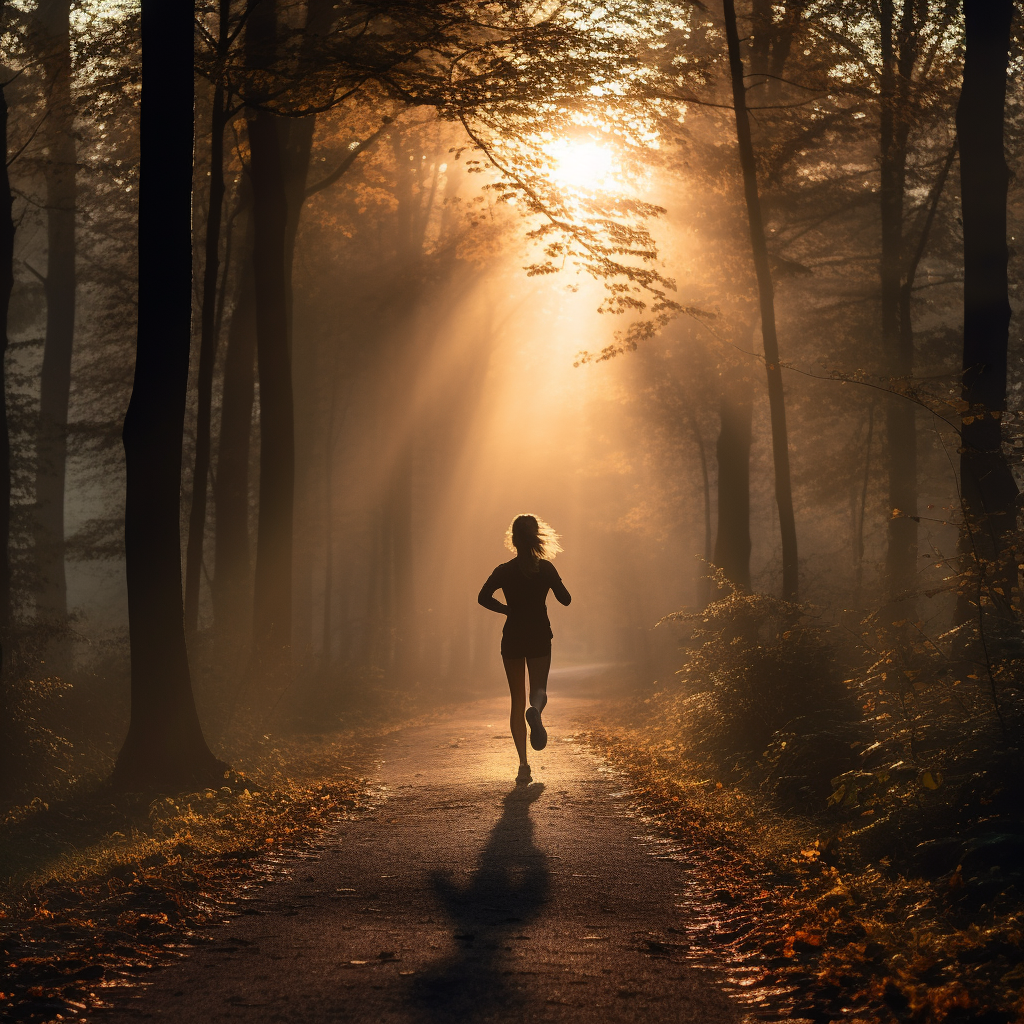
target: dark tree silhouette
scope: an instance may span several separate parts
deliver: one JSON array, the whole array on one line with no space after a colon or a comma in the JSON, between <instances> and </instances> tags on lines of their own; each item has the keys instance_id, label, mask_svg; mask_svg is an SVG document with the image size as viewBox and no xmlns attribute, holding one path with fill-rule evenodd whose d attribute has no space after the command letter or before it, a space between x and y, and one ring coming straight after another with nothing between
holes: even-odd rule
<instances>
[{"instance_id":1,"label":"dark tree silhouette","mask_svg":"<svg viewBox=\"0 0 1024 1024\"><path fill-rule=\"evenodd\" d=\"M37 12L47 102L44 126L48 154L45 164L47 236L47 266L43 282L46 304L46 326L40 387L40 417L36 456L36 510L34 544L39 573L38 610L42 618L61 623L67 620L67 593L65 573L65 531L64 516L68 418L76 296L76 144L73 132L74 110L71 88L70 0L44 0Z\"/></svg>"},{"instance_id":2,"label":"dark tree silhouette","mask_svg":"<svg viewBox=\"0 0 1024 1024\"><path fill-rule=\"evenodd\" d=\"M195 631L198 625L199 591L205 532L207 497L211 452L212 391L217 342L216 329L217 288L220 265L221 226L225 193L224 166L224 134L230 112L223 82L219 77L215 84L212 106L210 160L210 183L206 231L201 313L200 345L197 390L197 426L186 559L184 608L186 629ZM219 0L218 17L217 57L222 60L226 58L230 44L230 0Z\"/></svg>"},{"instance_id":3,"label":"dark tree silhouette","mask_svg":"<svg viewBox=\"0 0 1024 1024\"><path fill-rule=\"evenodd\" d=\"M737 379L731 387L724 387L720 403L720 430L717 443L718 487L718 519L713 561L722 571L727 579L738 588L749 591L751 586L750 565L751 544L750 529L750 479L749 464L751 443L753 394L749 382Z\"/></svg>"},{"instance_id":4,"label":"dark tree silhouette","mask_svg":"<svg viewBox=\"0 0 1024 1024\"><path fill-rule=\"evenodd\" d=\"M775 477L775 491L779 514L782 548L782 593L785 600L797 600L799 587L797 543L792 493L784 392L777 337L773 285L757 179L757 174L746 101L746 89L734 1L724 0L724 13L736 123L736 131L749 223L751 243L760 300L761 324L769 397Z\"/></svg>"},{"instance_id":5,"label":"dark tree silhouette","mask_svg":"<svg viewBox=\"0 0 1024 1024\"><path fill-rule=\"evenodd\" d=\"M183 430L190 346L192 261L191 232L193 114L193 18L191 6L172 0L142 0L142 85L140 155L138 337L133 391L123 430L127 475L125 542L131 654L131 724L113 775L120 786L181 786L211 781L225 769L208 748L198 719L191 683L183 619L179 512Z\"/></svg>"},{"instance_id":6,"label":"dark tree silhouette","mask_svg":"<svg viewBox=\"0 0 1024 1024\"><path fill-rule=\"evenodd\" d=\"M288 321L287 255L288 203L286 163L289 124L277 115L258 106L248 119L253 199L253 262L257 364L260 384L260 473L253 618L253 647L258 659L275 662L291 644L291 579L294 478L294 420ZM246 51L250 68L271 67L277 55L277 4L269 0L252 9L246 28Z\"/></svg>"},{"instance_id":7,"label":"dark tree silhouette","mask_svg":"<svg viewBox=\"0 0 1024 1024\"><path fill-rule=\"evenodd\" d=\"M254 236L253 264L255 291L257 360L260 384L260 486L254 595L254 642L259 651L273 657L291 644L291 590L290 586L294 479L294 422L288 330L285 245L287 218L283 145L277 116L260 110L248 124L252 161Z\"/></svg>"},{"instance_id":8,"label":"dark tree silhouette","mask_svg":"<svg viewBox=\"0 0 1024 1024\"><path fill-rule=\"evenodd\" d=\"M245 224L233 309L228 328L224 363L217 468L214 486L215 522L212 594L215 629L221 634L237 635L250 625L247 598L251 584L251 555L249 513L249 467L254 395L255 335L255 289L252 259L252 216L245 211ZM243 189L249 190L248 180L243 180Z\"/></svg>"},{"instance_id":9,"label":"dark tree silhouette","mask_svg":"<svg viewBox=\"0 0 1024 1024\"><path fill-rule=\"evenodd\" d=\"M8 170L8 108L5 93L6 82L0 82L0 133L3 145L0 164L0 628L6 629L10 622L11 610L11 581L9 549L11 518L11 459L7 404L5 359L8 346L7 321L11 295L13 288L13 262L15 227L13 219L13 197ZM2 20L6 5L0 3L0 20Z\"/></svg>"},{"instance_id":10,"label":"dark tree silhouette","mask_svg":"<svg viewBox=\"0 0 1024 1024\"><path fill-rule=\"evenodd\" d=\"M910 92L920 36L913 3L905 3L897 24L893 0L882 0L879 9L881 65L880 88L880 203L881 225L880 286L882 338L886 372L895 381L908 380L914 371L914 348L908 296L903 309L904 215L908 150L912 118ZM898 394L892 394L886 405L889 504L894 513L889 517L886 565L888 600L901 600L895 614L902 618L913 616L911 589L915 577L918 545L918 505L916 407Z\"/></svg>"},{"instance_id":11,"label":"dark tree silhouette","mask_svg":"<svg viewBox=\"0 0 1024 1024\"><path fill-rule=\"evenodd\" d=\"M1001 419L1006 407L1008 337L1011 310L1008 297L1007 198L1009 178L1003 140L1007 66L1013 6L1012 0L965 0L966 52L963 85L956 118L960 154L964 260L963 402L967 404L962 417L961 484L966 523L964 543L992 603L1008 611L1011 591L1018 577L1012 550L1018 489L1002 452Z\"/></svg>"}]
</instances>

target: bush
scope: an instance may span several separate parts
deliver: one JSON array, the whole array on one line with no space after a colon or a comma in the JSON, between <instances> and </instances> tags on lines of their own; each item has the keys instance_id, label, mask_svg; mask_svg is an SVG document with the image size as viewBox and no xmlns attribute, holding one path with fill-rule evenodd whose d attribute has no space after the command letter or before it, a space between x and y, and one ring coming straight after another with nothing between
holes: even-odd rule
<instances>
[{"instance_id":1,"label":"bush","mask_svg":"<svg viewBox=\"0 0 1024 1024\"><path fill-rule=\"evenodd\" d=\"M930 638L920 622L892 621L876 612L857 623L828 621L814 609L755 594L730 593L700 612L681 612L669 618L691 626L678 688L658 698L659 719L644 726L662 733L663 744L677 743L680 752L706 760L720 777L770 800L781 811L795 811L815 819L853 864L886 858L910 874L948 874L966 857L962 872L974 871L970 843L994 843L992 849L1010 850L1003 837L1024 835L1018 804L1019 750L1024 664L1017 646L988 644L982 661L963 653L981 647L963 642L964 627ZM970 895L972 881L965 873L963 894Z\"/></svg>"},{"instance_id":2,"label":"bush","mask_svg":"<svg viewBox=\"0 0 1024 1024\"><path fill-rule=\"evenodd\" d=\"M13 632L4 645L2 734L3 762L0 784L0 807L8 808L34 800L50 801L68 796L86 782L97 782L108 774L127 725L128 661L126 644L118 637L104 643L85 644L72 630L32 625Z\"/></svg>"},{"instance_id":3,"label":"bush","mask_svg":"<svg viewBox=\"0 0 1024 1024\"><path fill-rule=\"evenodd\" d=\"M680 674L682 689L676 701L677 722L690 750L708 755L737 774L753 775L784 804L805 807L829 796L831 779L854 764L851 746L860 736L858 703L840 670L842 658L833 630L816 619L813 610L764 595L734 592L697 613L679 613L673 619L697 624L687 643L688 655Z\"/></svg>"}]
</instances>

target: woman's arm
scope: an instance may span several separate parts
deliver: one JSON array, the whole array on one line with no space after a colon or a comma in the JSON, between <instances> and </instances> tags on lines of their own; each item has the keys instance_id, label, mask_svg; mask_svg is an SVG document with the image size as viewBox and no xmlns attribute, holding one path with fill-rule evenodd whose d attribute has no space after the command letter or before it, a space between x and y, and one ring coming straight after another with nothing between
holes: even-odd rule
<instances>
[{"instance_id":1,"label":"woman's arm","mask_svg":"<svg viewBox=\"0 0 1024 1024\"><path fill-rule=\"evenodd\" d=\"M508 610L506 605L501 603L493 597L494 591L500 588L500 584L496 577L497 574L495 570L491 575L480 590L478 597L478 603L485 608L500 614L507 614Z\"/></svg>"},{"instance_id":2,"label":"woman's arm","mask_svg":"<svg viewBox=\"0 0 1024 1024\"><path fill-rule=\"evenodd\" d=\"M567 607L571 602L571 596L554 567L551 565L551 572L552 578L550 584L552 592L560 604Z\"/></svg>"}]
</instances>

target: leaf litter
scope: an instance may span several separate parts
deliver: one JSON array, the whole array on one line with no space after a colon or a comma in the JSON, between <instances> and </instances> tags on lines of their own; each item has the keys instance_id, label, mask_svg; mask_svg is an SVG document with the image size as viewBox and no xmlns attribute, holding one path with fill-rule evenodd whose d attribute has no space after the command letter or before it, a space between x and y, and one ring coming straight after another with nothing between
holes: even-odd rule
<instances>
[{"instance_id":1,"label":"leaf litter","mask_svg":"<svg viewBox=\"0 0 1024 1024\"><path fill-rule=\"evenodd\" d=\"M245 775L229 772L221 789L157 797L99 791L49 806L42 802L12 812L0 826L0 853L9 876L0 883L0 1015L4 1020L38 1022L73 1019L110 1007L111 990L137 986L148 971L186 956L192 946L213 941L202 929L237 914L253 913L256 891L314 853L317 843L337 820L373 806L378 799L367 790L366 779L348 769L319 771L320 780L278 784L278 788L261 790ZM228 948L238 948L243 940L228 939Z\"/></svg>"},{"instance_id":2,"label":"leaf litter","mask_svg":"<svg viewBox=\"0 0 1024 1024\"><path fill-rule=\"evenodd\" d=\"M752 1019L867 1022L913 1021L928 1024L1008 1024L1024 1020L1024 910L1016 900L981 908L963 901L960 869L936 879L904 877L883 858L872 865L839 856L834 842L808 839L808 822L788 820L753 795L707 777L708 768L654 742L642 731L622 727L614 735L601 729L577 734L573 740L586 744L632 782L637 817L671 840L667 855L686 867L684 892L677 893L681 942L650 939L646 952L699 965L720 976Z\"/></svg>"}]
</instances>

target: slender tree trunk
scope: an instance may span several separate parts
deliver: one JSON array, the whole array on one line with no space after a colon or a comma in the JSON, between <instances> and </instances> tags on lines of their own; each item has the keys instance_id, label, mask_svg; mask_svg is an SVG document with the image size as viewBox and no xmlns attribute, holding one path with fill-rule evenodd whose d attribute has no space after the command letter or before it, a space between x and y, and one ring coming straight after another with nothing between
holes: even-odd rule
<instances>
[{"instance_id":1,"label":"slender tree trunk","mask_svg":"<svg viewBox=\"0 0 1024 1024\"><path fill-rule=\"evenodd\" d=\"M713 562L737 588L748 592L751 588L750 565L750 485L749 462L752 416L752 390L749 382L737 380L731 390L723 391L720 407L720 430L717 446L718 476L718 523Z\"/></svg>"},{"instance_id":2,"label":"slender tree trunk","mask_svg":"<svg viewBox=\"0 0 1024 1024\"><path fill-rule=\"evenodd\" d=\"M37 13L43 39L45 79L48 99L45 128L48 154L45 169L47 221L47 268L44 286L47 314L40 391L40 417L36 448L36 513L34 525L34 544L40 579L37 608L42 619L64 624L67 618L64 511L68 420L76 297L75 235L76 229L76 146L73 131L74 111L71 90L70 0L46 0Z\"/></svg>"},{"instance_id":3,"label":"slender tree trunk","mask_svg":"<svg viewBox=\"0 0 1024 1024\"><path fill-rule=\"evenodd\" d=\"M291 575L293 594L291 637L293 666L300 666L308 656L312 642L313 629L312 612L313 570L312 527L309 521L311 476L316 471L308 456L309 444L303 440L317 427L308 416L313 412L308 403L302 403L296 408L294 429L297 442L294 465L293 547ZM296 240L304 203L315 122L314 115L302 118L280 118L287 215L284 247L284 264L288 336L294 388L300 395L313 386L303 375L309 365L308 350L302 338L295 343L293 269Z\"/></svg>"},{"instance_id":4,"label":"slender tree trunk","mask_svg":"<svg viewBox=\"0 0 1024 1024\"><path fill-rule=\"evenodd\" d=\"M0 196L0 794L7 795L13 783L14 753L17 737L13 725L11 699L4 662L4 645L8 639L11 608L9 550L11 485L9 431L7 420L6 384L7 321L13 285L13 260L15 229L13 218L13 203L8 170L8 108L5 93L6 82L0 81ZM5 4L0 0L0 20L4 14Z\"/></svg>"},{"instance_id":5,"label":"slender tree trunk","mask_svg":"<svg viewBox=\"0 0 1024 1024\"><path fill-rule=\"evenodd\" d=\"M296 234L305 191L315 118L281 118L261 109L249 121L255 228L253 257L256 293L257 357L260 385L260 489L253 618L254 626L254 652L261 660L283 658L292 642L293 597L294 503L296 486L295 433L291 341L291 270ZM263 66L275 56L278 38L276 2L268 0L251 13L246 34L246 46L252 66ZM309 0L305 30L307 51L329 30L335 7L329 0Z\"/></svg>"},{"instance_id":6,"label":"slender tree trunk","mask_svg":"<svg viewBox=\"0 0 1024 1024\"><path fill-rule=\"evenodd\" d=\"M331 494L333 482L329 457L325 483L327 489L324 564L324 592L322 618L322 667L325 677L329 675L332 665L333 616L334 612L332 603L334 582L333 578L334 572L333 505Z\"/></svg>"},{"instance_id":7,"label":"slender tree trunk","mask_svg":"<svg viewBox=\"0 0 1024 1024\"><path fill-rule=\"evenodd\" d=\"M206 523L206 512L211 449L212 389L217 345L216 318L222 217L225 188L223 166L224 136L227 120L226 99L223 84L219 79L215 85L212 109L209 206L205 242L199 361L197 385L197 424L185 577L185 621L187 631L194 632L198 627L199 596ZM226 57L229 45L230 0L220 0L218 52Z\"/></svg>"},{"instance_id":8,"label":"slender tree trunk","mask_svg":"<svg viewBox=\"0 0 1024 1024\"><path fill-rule=\"evenodd\" d=\"M776 328L773 285L768 256L746 100L743 65L740 53L734 0L723 0L740 160L743 177L754 264L757 277L771 419L776 499L779 512L783 569L782 592L785 600L798 600L799 584L797 539L793 506L784 392Z\"/></svg>"},{"instance_id":9,"label":"slender tree trunk","mask_svg":"<svg viewBox=\"0 0 1024 1024\"><path fill-rule=\"evenodd\" d=\"M418 146L410 154L397 130L390 132L396 167L395 253L394 263L401 299L390 307L390 344L392 351L391 398L403 406L415 388L420 358L415 346L410 344L410 325L422 291L422 260L425 231L437 192L438 160L433 162L429 189L421 188L420 152ZM418 625L415 612L413 492L416 442L412 430L397 448L388 494L386 516L389 540L386 568L390 596L391 668L397 676L404 676L413 669L418 642Z\"/></svg>"},{"instance_id":10,"label":"slender tree trunk","mask_svg":"<svg viewBox=\"0 0 1024 1024\"><path fill-rule=\"evenodd\" d=\"M959 141L964 252L964 325L962 398L967 407L962 417L960 473L965 523L962 547L978 584L971 595L979 604L993 606L1004 619L1019 611L1019 600L1010 602L1018 577L1013 549L1016 527L1018 490L1001 448L1001 417L1006 408L1008 331L1011 313L1008 295L1006 209L1009 176L1003 145L1004 108L1010 29L1013 13L1012 0L965 0L966 56L962 91L956 117Z\"/></svg>"},{"instance_id":11,"label":"slender tree trunk","mask_svg":"<svg viewBox=\"0 0 1024 1024\"><path fill-rule=\"evenodd\" d=\"M113 775L121 787L182 786L209 783L220 777L226 767L211 754L201 730L192 689L184 631L181 577L180 495L183 432L191 334L191 219L193 123L193 14L191 6L168 0L142 0L142 78L139 225L139 280L137 353L133 390L123 430L126 465L125 543L131 655L131 723Z\"/></svg>"},{"instance_id":12,"label":"slender tree trunk","mask_svg":"<svg viewBox=\"0 0 1024 1024\"><path fill-rule=\"evenodd\" d=\"M391 668L400 676L411 670L415 660L416 634L414 619L413 536L413 477L415 463L412 438L402 445L397 459L388 502L389 506L387 516L390 527L390 568L392 603L392 627Z\"/></svg>"},{"instance_id":13,"label":"slender tree trunk","mask_svg":"<svg viewBox=\"0 0 1024 1024\"><path fill-rule=\"evenodd\" d=\"M260 386L260 460L259 513L254 591L254 647L260 659L283 657L291 642L294 473L294 416L288 322L288 294L286 268L287 199L283 148L278 117L260 110L249 122L253 195L254 242L253 259L255 294L257 358Z\"/></svg>"},{"instance_id":14,"label":"slender tree trunk","mask_svg":"<svg viewBox=\"0 0 1024 1024\"><path fill-rule=\"evenodd\" d=\"M281 126L283 133L285 189L287 208L287 220L285 236L285 260L289 337L293 326L293 268L295 248L302 210L306 199L306 190L315 124L315 116L296 119L281 119Z\"/></svg>"},{"instance_id":15,"label":"slender tree trunk","mask_svg":"<svg viewBox=\"0 0 1024 1024\"><path fill-rule=\"evenodd\" d=\"M326 684L332 665L334 566L334 497L333 493L335 442L338 396L338 367L337 348L332 353L329 383L331 391L324 453L323 476L325 502L324 511L325 518L324 535L324 589L322 623L322 670Z\"/></svg>"},{"instance_id":16,"label":"slender tree trunk","mask_svg":"<svg viewBox=\"0 0 1024 1024\"><path fill-rule=\"evenodd\" d=\"M216 631L235 637L246 631L251 621L251 556L249 510L249 473L253 407L256 344L255 287L252 260L252 216L247 214L234 305L229 325L224 365L216 480L214 490L215 514L213 596L214 620Z\"/></svg>"},{"instance_id":17,"label":"slender tree trunk","mask_svg":"<svg viewBox=\"0 0 1024 1024\"><path fill-rule=\"evenodd\" d=\"M914 367L913 331L909 313L909 292L906 298L905 318L901 318L901 283L903 266L904 200L909 118L907 86L915 55L911 52L912 5L906 2L898 34L898 54L893 0L880 0L881 89L880 104L881 323L883 352L887 372L895 388L912 378ZM886 564L887 599L894 614L902 618L914 617L913 589L916 572L918 526L915 518L918 511L916 415L915 404L894 393L886 403L886 426L890 512Z\"/></svg>"},{"instance_id":18,"label":"slender tree trunk","mask_svg":"<svg viewBox=\"0 0 1024 1024\"><path fill-rule=\"evenodd\" d=\"M12 608L10 553L11 498L12 492L10 439L7 410L6 373L6 354L8 346L7 319L14 280L13 273L13 262L15 227L13 219L13 201L7 164L8 138L8 107L4 90L5 83L0 83L0 129L2 133L3 159L0 163L0 628L5 634L10 625ZM0 15L6 5L0 3Z\"/></svg>"},{"instance_id":19,"label":"slender tree trunk","mask_svg":"<svg viewBox=\"0 0 1024 1024\"><path fill-rule=\"evenodd\" d=\"M249 122L255 232L253 256L256 291L257 358L260 384L260 489L254 598L254 652L261 660L283 658L291 645L293 607L292 580L295 479L295 434L291 342L291 265L301 206L304 201L314 118L282 119L265 110L258 110ZM274 57L277 44L277 11L275 3L269 0L249 15L246 44L251 64L258 67ZM329 29L334 5L327 0L312 0L307 6L306 37L308 47Z\"/></svg>"},{"instance_id":20,"label":"slender tree trunk","mask_svg":"<svg viewBox=\"0 0 1024 1024\"><path fill-rule=\"evenodd\" d=\"M856 570L856 591L858 607L861 601L863 577L864 539L864 530L870 474L873 436L874 432L875 404L874 399L870 407L865 450L864 472L863 476L858 510L855 519L854 554Z\"/></svg>"},{"instance_id":21,"label":"slender tree trunk","mask_svg":"<svg viewBox=\"0 0 1024 1024\"><path fill-rule=\"evenodd\" d=\"M706 606L711 597L711 580L708 574L713 559L712 546L712 513L711 492L707 457L703 438L698 422L687 410L685 417L687 426L694 439L698 454L701 471L704 520L704 540L703 563L696 584L696 603L702 608Z\"/></svg>"}]
</instances>

